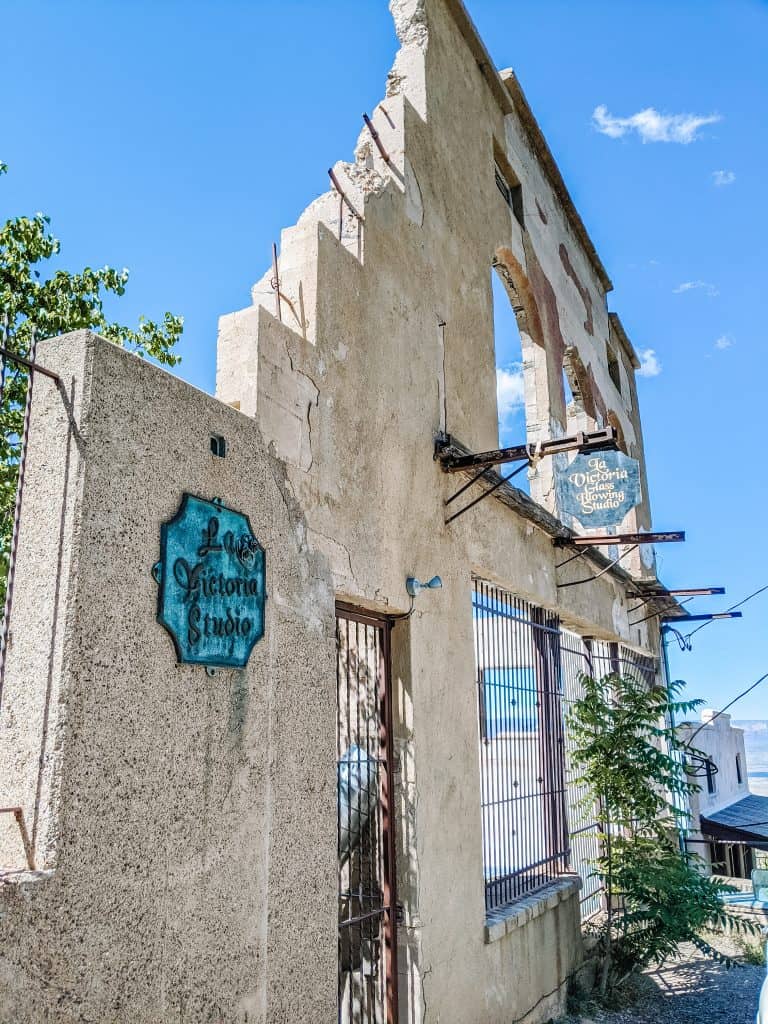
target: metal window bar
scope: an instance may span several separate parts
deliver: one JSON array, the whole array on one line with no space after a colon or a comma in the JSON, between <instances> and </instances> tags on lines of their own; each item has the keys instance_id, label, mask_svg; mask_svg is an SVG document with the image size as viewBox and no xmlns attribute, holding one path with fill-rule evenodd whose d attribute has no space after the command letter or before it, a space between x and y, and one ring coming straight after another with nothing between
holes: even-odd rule
<instances>
[{"instance_id":1,"label":"metal window bar","mask_svg":"<svg viewBox=\"0 0 768 1024\"><path fill-rule=\"evenodd\" d=\"M599 679L611 674L619 674L627 676L632 676L645 682L649 688L656 683L658 668L657 659L636 651L624 645L602 641L591 640L593 676Z\"/></svg>"},{"instance_id":2,"label":"metal window bar","mask_svg":"<svg viewBox=\"0 0 768 1024\"><path fill-rule=\"evenodd\" d=\"M337 683L338 869L339 926L338 1021L342 1024L395 1024L397 1019L396 910L391 684L390 679L390 622L340 605L337 609Z\"/></svg>"},{"instance_id":3,"label":"metal window bar","mask_svg":"<svg viewBox=\"0 0 768 1024\"><path fill-rule=\"evenodd\" d=\"M565 778L565 744L559 671L560 636L558 619L499 588L479 580L475 582L472 597L479 710L482 837L486 912L491 912L551 883L569 867L569 848Z\"/></svg>"}]
</instances>

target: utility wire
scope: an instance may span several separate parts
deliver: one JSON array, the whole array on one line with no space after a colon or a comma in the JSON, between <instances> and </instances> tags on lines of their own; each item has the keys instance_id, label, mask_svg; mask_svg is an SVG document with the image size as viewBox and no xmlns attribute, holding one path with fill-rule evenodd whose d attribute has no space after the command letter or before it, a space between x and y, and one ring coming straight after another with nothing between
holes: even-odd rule
<instances>
[{"instance_id":1,"label":"utility wire","mask_svg":"<svg viewBox=\"0 0 768 1024\"><path fill-rule=\"evenodd\" d=\"M768 591L768 583L738 603L727 609L728 612L733 611L741 607L749 601L766 591ZM709 620L704 622L690 633L686 635L686 640L690 640L692 636L715 620Z\"/></svg>"},{"instance_id":2,"label":"utility wire","mask_svg":"<svg viewBox=\"0 0 768 1024\"><path fill-rule=\"evenodd\" d=\"M714 715L708 721L701 724L686 742L686 746L689 746L695 738L705 727L713 722L730 708L737 702L757 687L761 683L768 678L768 672L767 672L723 708Z\"/></svg>"},{"instance_id":3,"label":"utility wire","mask_svg":"<svg viewBox=\"0 0 768 1024\"><path fill-rule=\"evenodd\" d=\"M724 713L743 697L756 688L759 684L768 679L768 674L767 672L754 683L740 694L733 700L706 722L702 723L685 743L685 747L689 748L692 742L698 734L703 729L717 718ZM757 821L755 822L745 822L734 823L733 827L740 830L744 830L753 827L768 825L768 821Z\"/></svg>"}]
</instances>

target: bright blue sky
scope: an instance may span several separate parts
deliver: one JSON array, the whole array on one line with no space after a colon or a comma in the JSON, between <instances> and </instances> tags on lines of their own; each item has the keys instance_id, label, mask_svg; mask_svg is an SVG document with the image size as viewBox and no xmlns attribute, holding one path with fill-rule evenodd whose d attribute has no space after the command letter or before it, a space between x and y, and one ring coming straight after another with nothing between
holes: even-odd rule
<instances>
[{"instance_id":1,"label":"bright blue sky","mask_svg":"<svg viewBox=\"0 0 768 1024\"><path fill-rule=\"evenodd\" d=\"M768 582L768 561L761 538L766 500L765 412L766 170L768 163L768 4L754 0L644 1L469 0L469 8L498 67L514 66L615 286L609 306L618 311L638 350L653 349L662 371L639 382L656 527L687 529L688 543L660 550L660 572L667 585L725 584L728 597L698 600L692 610L716 610ZM213 391L217 316L248 304L250 286L266 268L272 242L327 185L326 167L351 155L363 112L379 101L396 43L385 0L282 0L152 0L4 1L0 12L4 86L0 94L0 156L11 168L0 184L0 217L41 210L51 215L67 266L113 264L133 272L118 315L127 322L168 309L186 316L180 376ZM768 669L764 645L768 594L747 605L742 622L714 624L698 634L692 654L672 653L673 672L717 708ZM591 126L592 113L601 104L613 118L626 118L650 106L665 114L720 115L689 144L643 141L635 130L614 139ZM739 718L768 718L768 685L736 707ZM732 172L733 183L716 186L715 171ZM686 281L705 284L676 292Z\"/></svg>"}]
</instances>

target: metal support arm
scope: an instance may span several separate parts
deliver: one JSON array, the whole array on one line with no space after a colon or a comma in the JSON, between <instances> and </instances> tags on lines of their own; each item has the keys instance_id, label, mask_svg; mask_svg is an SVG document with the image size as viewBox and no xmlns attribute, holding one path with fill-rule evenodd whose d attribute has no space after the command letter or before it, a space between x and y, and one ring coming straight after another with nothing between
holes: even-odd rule
<instances>
[{"instance_id":1,"label":"metal support arm","mask_svg":"<svg viewBox=\"0 0 768 1024\"><path fill-rule=\"evenodd\" d=\"M615 428L611 426L589 433L580 432L574 435L540 442L535 445L524 444L485 452L460 455L450 453L446 450L452 442L449 435L437 440L435 452L435 457L445 472L452 473L489 467L510 462L529 461L534 450L536 455L549 456L577 449L582 452L602 450L615 450L617 446Z\"/></svg>"}]
</instances>

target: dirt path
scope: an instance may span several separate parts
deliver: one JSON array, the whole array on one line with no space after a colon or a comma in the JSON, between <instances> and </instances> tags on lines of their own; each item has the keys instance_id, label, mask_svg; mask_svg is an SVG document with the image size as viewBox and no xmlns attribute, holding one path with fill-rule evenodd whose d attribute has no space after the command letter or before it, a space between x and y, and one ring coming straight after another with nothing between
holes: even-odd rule
<instances>
[{"instance_id":1,"label":"dirt path","mask_svg":"<svg viewBox=\"0 0 768 1024\"><path fill-rule=\"evenodd\" d=\"M724 966L706 958L693 947L686 947L682 957L646 974L637 1003L628 1009L614 1012L596 1011L581 1017L569 1018L570 1024L755 1024L759 992L765 976L765 968L749 966L729 970Z\"/></svg>"}]
</instances>

